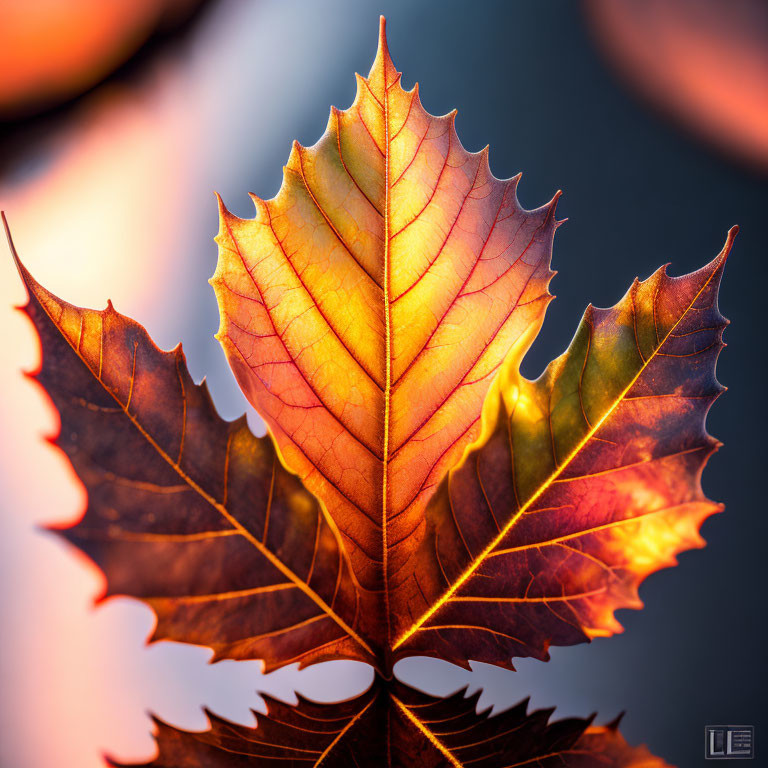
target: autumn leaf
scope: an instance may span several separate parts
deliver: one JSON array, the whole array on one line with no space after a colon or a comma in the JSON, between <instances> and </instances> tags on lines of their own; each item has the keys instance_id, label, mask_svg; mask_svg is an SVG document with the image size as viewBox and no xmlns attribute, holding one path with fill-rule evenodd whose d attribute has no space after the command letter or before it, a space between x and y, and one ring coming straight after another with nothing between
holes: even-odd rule
<instances>
[{"instance_id":1,"label":"autumn leaf","mask_svg":"<svg viewBox=\"0 0 768 768\"><path fill-rule=\"evenodd\" d=\"M490 768L524 766L550 768L670 768L664 761L651 755L645 747L630 747L617 730L617 722L604 726L593 726L590 720L571 718L550 723L551 709L527 713L527 700L491 718L488 711L476 713L480 691L466 697L463 690L443 699L433 697L396 681L388 683L378 677L371 688L359 697L334 705L318 704L300 696L296 707L266 696L268 715L255 712L257 728L234 724L206 711L212 728L204 732L185 732L155 719L159 755L144 768L178 768L182 766L213 768L244 768L248 766L324 768L458 768Z\"/></svg>"},{"instance_id":2,"label":"autumn leaf","mask_svg":"<svg viewBox=\"0 0 768 768\"><path fill-rule=\"evenodd\" d=\"M662 268L610 309L588 308L568 350L532 382L520 375L520 362L540 329L548 301L556 200L534 211L523 210L515 197L518 178L500 181L489 170L487 152L467 153L455 135L454 114L433 118L420 105L417 88L405 92L388 52L382 19L377 57L350 110L333 110L325 135L310 149L294 144L277 198L256 202L256 218L240 220L220 205L219 264L212 280L222 313L219 337L243 391L267 422L270 435L256 439L243 420L225 423L216 413L205 386L193 383L180 348L162 353L140 325L108 308L100 312L73 307L44 289L16 259L30 298L25 308L43 344L39 379L62 417L57 441L89 493L83 520L58 531L95 561L106 575L105 595L125 594L144 600L158 616L153 638L209 645L216 659L262 658L267 669L340 657L367 661L381 674L369 692L343 705L323 706L302 700L296 709L275 701L256 731L214 718L207 734L187 734L159 723L160 756L152 766L269 764L362 765L457 766L663 766L646 752L628 747L614 726L598 728L574 719L548 726L548 715L518 707L494 719L475 713L476 697L433 699L391 679L396 659L429 654L466 666L470 658L509 667L515 655L547 659L549 645L567 645L620 631L616 609L641 606L637 587L648 574L675 563L677 553L703 544L698 528L720 506L704 497L699 478L717 443L705 430L706 413L722 390L714 373L725 322L716 297L736 227L718 257L697 272L674 278Z\"/></svg>"},{"instance_id":3,"label":"autumn leaf","mask_svg":"<svg viewBox=\"0 0 768 768\"><path fill-rule=\"evenodd\" d=\"M388 51L382 18L378 52L367 80L358 76L356 100L346 112L332 109L326 133L313 148L294 143L278 197L266 202L254 196L257 218L245 221L230 214L220 201L219 264L212 282L221 308L219 337L242 389L267 423L285 461L323 503L341 531L356 576L368 594L365 633L386 649L392 640L393 593L417 541L424 535L424 506L440 479L477 435L483 399L504 358L511 352L521 357L537 333L549 301L550 261L557 199L534 211L525 211L516 200L517 177L501 182L490 173L487 150L472 154L463 149L454 128L455 113L434 118L421 107L417 88L404 91Z\"/></svg>"},{"instance_id":4,"label":"autumn leaf","mask_svg":"<svg viewBox=\"0 0 768 768\"><path fill-rule=\"evenodd\" d=\"M153 608L158 620L152 639L168 639L211 646L217 658L263 658L267 667L339 657L368 659L370 655L355 631L360 609L356 588L335 528L319 504L281 464L270 438L255 438L243 418L227 423L217 415L205 386L192 383L180 345L172 352L160 352L140 325L116 312L110 304L105 311L84 310L66 303L43 288L17 260L30 299L24 310L34 323L42 344L42 367L35 377L46 390L61 415L61 432L54 441L67 455L88 493L88 509L78 525L56 530L90 556L105 573L107 587L101 599L118 593L140 598Z\"/></svg>"}]
</instances>

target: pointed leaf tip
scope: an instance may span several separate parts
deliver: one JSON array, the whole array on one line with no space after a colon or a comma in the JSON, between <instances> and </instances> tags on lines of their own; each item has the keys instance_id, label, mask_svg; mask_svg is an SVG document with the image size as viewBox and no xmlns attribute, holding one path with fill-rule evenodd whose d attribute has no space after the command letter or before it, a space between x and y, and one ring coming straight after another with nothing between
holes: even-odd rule
<instances>
[{"instance_id":1,"label":"pointed leaf tip","mask_svg":"<svg viewBox=\"0 0 768 768\"><path fill-rule=\"evenodd\" d=\"M27 291L29 301L33 294L37 297L37 293L36 286L39 290L41 287L22 262L19 256L11 233L9 224L6 216L5 211L0 211L0 218L2 218L3 226L10 251L20 277ZM28 303L17 306L16 308L23 312L27 312Z\"/></svg>"},{"instance_id":2,"label":"pointed leaf tip","mask_svg":"<svg viewBox=\"0 0 768 768\"><path fill-rule=\"evenodd\" d=\"M386 19L384 15L380 15L379 24L378 52L383 55L389 57L389 52L386 31Z\"/></svg>"},{"instance_id":3,"label":"pointed leaf tip","mask_svg":"<svg viewBox=\"0 0 768 768\"><path fill-rule=\"evenodd\" d=\"M21 262L14 243L5 211L3 209L0 213L9 249L13 258L22 280L26 283L25 273L26 271Z\"/></svg>"},{"instance_id":4,"label":"pointed leaf tip","mask_svg":"<svg viewBox=\"0 0 768 768\"><path fill-rule=\"evenodd\" d=\"M383 89L388 88L396 79L399 74L395 67L390 54L386 32L386 20L384 16L380 16L378 44L376 55L368 76L368 81L377 84Z\"/></svg>"}]
</instances>

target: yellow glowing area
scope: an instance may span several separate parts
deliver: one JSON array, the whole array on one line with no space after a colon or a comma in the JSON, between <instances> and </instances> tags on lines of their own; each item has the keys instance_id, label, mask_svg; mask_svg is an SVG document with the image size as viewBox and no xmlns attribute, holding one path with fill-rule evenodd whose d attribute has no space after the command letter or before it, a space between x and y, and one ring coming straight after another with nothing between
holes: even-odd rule
<instances>
[{"instance_id":1,"label":"yellow glowing area","mask_svg":"<svg viewBox=\"0 0 768 768\"><path fill-rule=\"evenodd\" d=\"M477 435L484 396L508 353L521 359L541 323L549 298L551 242L557 225L554 201L534 211L525 211L516 200L517 179L497 180L489 169L487 151L472 154L463 149L454 128L454 113L436 118L422 109L417 88L405 91L389 54L382 21L378 52L368 78L358 77L356 101L345 111L332 109L325 135L310 149L294 144L278 196L266 202L254 197L256 218L243 221L220 206L219 265L212 281L222 310L219 336L241 387L270 426L285 461L324 503L345 539L356 576L365 590L381 594L385 605L424 531L423 510L438 481Z\"/></svg>"}]
</instances>

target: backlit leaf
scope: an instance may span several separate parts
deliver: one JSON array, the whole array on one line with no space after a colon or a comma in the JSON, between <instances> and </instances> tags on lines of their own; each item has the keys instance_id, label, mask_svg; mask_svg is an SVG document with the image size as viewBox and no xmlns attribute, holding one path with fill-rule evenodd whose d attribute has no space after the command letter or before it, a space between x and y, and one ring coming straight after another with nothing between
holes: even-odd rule
<instances>
[{"instance_id":1,"label":"backlit leaf","mask_svg":"<svg viewBox=\"0 0 768 768\"><path fill-rule=\"evenodd\" d=\"M248 768L253 765L268 768L432 768L513 768L520 766L550 768L670 768L665 762L651 755L645 747L630 747L617 730L617 724L593 726L590 720L571 718L550 723L551 709L527 713L527 700L492 718L488 712L476 713L480 691L465 698L463 690L441 700L395 681L388 683L378 678L372 687L358 698L332 705L317 704L301 697L295 707L265 696L269 714L254 713L258 720L256 729L234 724L207 712L212 728L202 733L185 732L156 719L158 756L144 768Z\"/></svg>"},{"instance_id":2,"label":"backlit leaf","mask_svg":"<svg viewBox=\"0 0 768 768\"><path fill-rule=\"evenodd\" d=\"M278 196L266 202L252 195L258 215L250 220L237 219L220 204L219 265L212 281L222 310L219 336L240 385L269 426L286 462L322 501L342 532L356 575L370 595L367 634L386 649L390 641L391 594L403 577L403 567L424 532L424 506L442 476L477 434L483 399L506 354L522 355L538 331L551 296L548 292L556 200L535 211L523 210L516 199L517 178L499 181L489 171L487 150L472 154L463 149L454 128L455 113L434 118L421 107L417 87L405 92L389 55L382 21L378 52L368 79L358 77L357 98L347 111L332 110L325 134L313 148L293 147Z\"/></svg>"},{"instance_id":3,"label":"backlit leaf","mask_svg":"<svg viewBox=\"0 0 768 768\"><path fill-rule=\"evenodd\" d=\"M678 552L704 544L698 532L703 520L721 507L704 497L699 476L718 443L704 429L707 411L722 389L714 375L725 321L718 311L717 292L735 228L718 258L697 272L671 279L664 268L633 287L613 309L588 309L568 350L534 382L520 376L520 362L542 324L547 303L556 200L535 211L523 211L516 198L517 178L501 182L490 174L486 152L468 153L460 146L451 115L433 118L422 109L416 89L405 91L389 56L382 23L377 57L350 110L332 110L327 132L313 148L293 147L279 195L266 203L255 196L256 218L239 220L220 205L219 264L212 281L221 307L220 339L242 389L267 422L271 436L257 440L244 423L219 419L204 387L193 384L180 351L158 351L142 327L113 311L85 311L55 298L19 267L31 297L26 309L43 341L42 382L62 416L61 445L89 493L84 520L62 532L103 568L109 594L128 594L145 600L159 617L155 636L211 646L218 658L264 658L267 667L332 658L364 659L389 680L395 659L423 653L466 665L471 658L509 667L513 656L547 657L549 645L567 645L620 631L614 610L640 606L637 587L648 574L674 563ZM306 765L348 744L379 761L383 743L396 764L417 753L427 765L498 765L484 753L504 734L455 697L441 703L380 680L368 694L335 709L316 710L320 727L305 726L302 738L275 731L274 758ZM658 765L628 749L612 729L578 728L567 751L540 717L515 710L520 732L539 728L537 739L503 742L515 764L592 765L593 754L615 752L612 765ZM190 736L161 726L161 763L242 765L238 752L266 746L258 734L216 721L208 736ZM293 728L313 704L264 719L260 730ZM467 722L466 731L432 731L442 710ZM535 753L552 735L555 760ZM476 728L488 738L466 743L462 734ZM284 753L289 743L305 757Z\"/></svg>"}]
</instances>

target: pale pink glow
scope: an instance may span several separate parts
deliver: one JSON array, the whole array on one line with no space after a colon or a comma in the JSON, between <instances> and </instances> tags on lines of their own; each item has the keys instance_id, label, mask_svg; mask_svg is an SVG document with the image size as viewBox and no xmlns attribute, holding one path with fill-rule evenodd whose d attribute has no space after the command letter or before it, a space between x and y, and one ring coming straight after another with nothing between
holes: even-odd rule
<instances>
[{"instance_id":1,"label":"pale pink glow","mask_svg":"<svg viewBox=\"0 0 768 768\"><path fill-rule=\"evenodd\" d=\"M87 111L70 131L51 148L54 158L29 178L0 185L0 197L7 212L16 244L28 267L42 280L55 286L74 302L103 306L107 289L115 303L138 312L155 304L170 271L177 267L173 223L183 199L178 190L190 181L184 162L196 136L183 124L184 113L162 93L169 81L161 76L156 79L157 97L144 104L129 92L107 95Z\"/></svg>"},{"instance_id":2,"label":"pale pink glow","mask_svg":"<svg viewBox=\"0 0 768 768\"><path fill-rule=\"evenodd\" d=\"M152 621L137 625L129 610L92 610L94 596L103 591L103 578L95 567L51 535L37 532L32 525L72 523L83 513L86 494L65 457L41 438L57 434L60 419L39 386L21 377L20 370L36 370L39 364L39 345L27 319L11 307L25 302L25 294L8 252L0 262L0 321L4 332L0 363L4 517L13 547L4 560L14 587L6 596L4 651L3 687L14 692L14 697L3 696L4 739L1 751L18 766L62 765L94 768L103 764L97 744L122 744L126 752L152 750L138 681L145 672L121 675L126 659L137 658ZM141 315L158 299L162 283L145 279L152 271L164 280L172 267L172 212L157 205L157 198L172 198L173 183L184 179L184 143L177 139L180 115L163 102L161 78L153 105L136 102L131 93L112 94L81 116L78 124L52 147L53 158L37 175L0 187L18 249L33 273L68 299L89 306L103 306L108 292L124 310ZM150 196L146 193L147 178L158 179Z\"/></svg>"}]
</instances>

